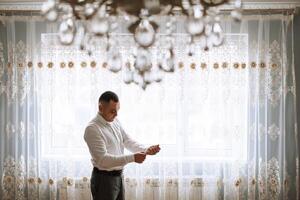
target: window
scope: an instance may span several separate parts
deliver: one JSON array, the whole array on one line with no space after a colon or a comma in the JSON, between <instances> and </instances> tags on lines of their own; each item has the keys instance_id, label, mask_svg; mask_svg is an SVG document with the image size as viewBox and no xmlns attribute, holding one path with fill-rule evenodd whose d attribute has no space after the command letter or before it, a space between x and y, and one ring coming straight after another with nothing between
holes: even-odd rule
<instances>
[{"instance_id":1,"label":"window","mask_svg":"<svg viewBox=\"0 0 300 200\"><path fill-rule=\"evenodd\" d=\"M83 137L85 126L97 113L97 101L100 94L108 89L114 91L120 96L121 108L119 114L119 118L125 130L134 138L144 144L161 144L164 151L162 155L171 159L178 156L179 149L185 159L208 160L234 160L238 158L242 160L247 160L247 114L248 88L247 69L242 68L242 63L247 63L248 57L248 37L244 34L231 34L226 36L227 42L224 46L205 52L196 51L195 57L188 57L179 45L175 50L178 55L176 62L184 62L184 68L178 68L174 74L166 74L162 83L151 85L144 91L134 84L127 85L122 82L122 73L114 74L101 66L106 58L104 53L100 48L95 50L91 57L79 51L74 47L62 47L55 42L55 35L46 34L42 35L42 58L44 63L52 62L57 64L51 68L46 68L39 72L42 118L43 127L42 144L42 155L47 156L58 156L69 152L69 156L89 156ZM89 66L92 61L96 62L96 67ZM190 67L194 63L197 68Z\"/></svg>"}]
</instances>

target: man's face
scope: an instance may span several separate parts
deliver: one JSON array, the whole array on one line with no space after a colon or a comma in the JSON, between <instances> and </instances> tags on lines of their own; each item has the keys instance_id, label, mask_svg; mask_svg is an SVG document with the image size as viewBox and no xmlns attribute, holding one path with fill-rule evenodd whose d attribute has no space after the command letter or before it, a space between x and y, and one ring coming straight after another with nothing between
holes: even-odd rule
<instances>
[{"instance_id":1,"label":"man's face","mask_svg":"<svg viewBox=\"0 0 300 200\"><path fill-rule=\"evenodd\" d=\"M102 116L106 121L111 122L112 122L117 115L119 108L120 110L120 106L119 102L115 102L111 100L110 101L109 103L105 102L101 102L99 106L99 110Z\"/></svg>"}]
</instances>

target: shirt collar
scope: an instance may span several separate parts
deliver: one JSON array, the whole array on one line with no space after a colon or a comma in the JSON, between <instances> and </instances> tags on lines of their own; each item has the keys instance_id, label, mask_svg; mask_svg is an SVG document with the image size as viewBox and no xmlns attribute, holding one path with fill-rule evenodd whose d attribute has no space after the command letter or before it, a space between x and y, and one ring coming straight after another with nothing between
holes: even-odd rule
<instances>
[{"instance_id":1,"label":"shirt collar","mask_svg":"<svg viewBox=\"0 0 300 200\"><path fill-rule=\"evenodd\" d=\"M108 125L110 125L114 122L109 122L105 120L99 112L97 114L97 119L103 124Z\"/></svg>"}]
</instances>

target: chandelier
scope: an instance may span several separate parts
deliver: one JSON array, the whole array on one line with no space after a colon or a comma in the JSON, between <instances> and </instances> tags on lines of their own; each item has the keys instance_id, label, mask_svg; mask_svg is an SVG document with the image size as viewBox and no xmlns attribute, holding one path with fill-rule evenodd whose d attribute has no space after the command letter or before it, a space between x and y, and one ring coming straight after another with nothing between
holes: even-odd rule
<instances>
[{"instance_id":1,"label":"chandelier","mask_svg":"<svg viewBox=\"0 0 300 200\"><path fill-rule=\"evenodd\" d=\"M81 50L86 50L88 54L92 54L91 45L88 41L92 38L103 38L107 41L105 47L108 54L107 66L109 70L116 73L120 71L123 65L124 72L123 81L128 84L133 82L139 85L144 89L151 83L161 81L163 73L171 73L175 70L174 56L174 33L176 28L177 18L184 17L185 30L189 37L187 44L190 50L188 54L193 56L193 50L197 40L197 45L204 50L208 50L213 47L223 45L224 37L220 21L220 6L229 4L229 0L57 0L49 0L44 3L41 11L43 15L48 21L55 22L59 22L59 39L62 44L66 45L70 45L74 43L75 39L79 37L79 46ZM133 53L131 61L123 62L121 53L118 49L118 44L112 37L118 26L119 18L129 22L127 30L133 37L137 50ZM151 60L151 48L157 43L158 33L160 29L164 29L164 45L157 59L155 67ZM235 0L231 15L233 19L239 21L241 18L241 0ZM162 24L157 21L164 17L168 20Z\"/></svg>"}]
</instances>

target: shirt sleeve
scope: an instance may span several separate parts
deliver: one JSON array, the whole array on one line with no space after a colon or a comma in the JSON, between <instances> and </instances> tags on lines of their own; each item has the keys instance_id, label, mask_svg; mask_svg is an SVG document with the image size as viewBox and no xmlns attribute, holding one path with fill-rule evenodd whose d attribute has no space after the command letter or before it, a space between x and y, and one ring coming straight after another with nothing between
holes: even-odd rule
<instances>
[{"instance_id":1,"label":"shirt sleeve","mask_svg":"<svg viewBox=\"0 0 300 200\"><path fill-rule=\"evenodd\" d=\"M126 148L130 151L134 153L139 152L146 152L147 148L143 145L132 139L124 130L119 121L118 122L121 132L123 139L123 143L125 147Z\"/></svg>"},{"instance_id":2,"label":"shirt sleeve","mask_svg":"<svg viewBox=\"0 0 300 200\"><path fill-rule=\"evenodd\" d=\"M129 155L114 155L107 153L107 151L105 143L102 135L100 131L95 127L91 125L89 125L86 129L85 131L84 138L88 146L90 153L96 164L104 168L111 168L121 166L123 166L131 162L134 162L134 156L133 154Z\"/></svg>"}]
</instances>

